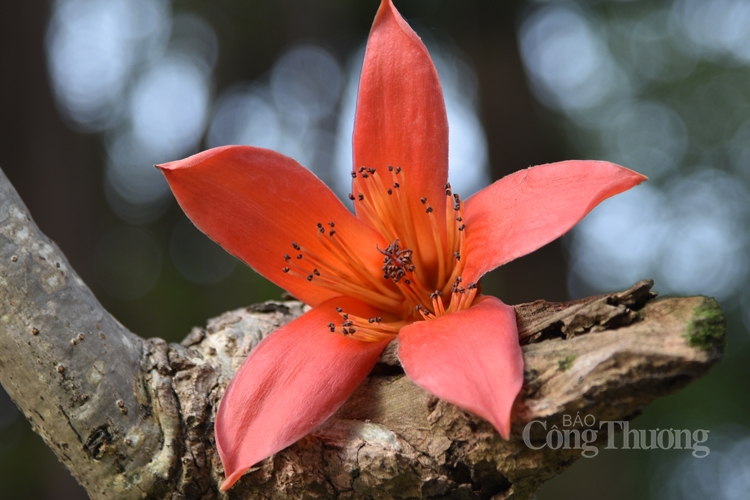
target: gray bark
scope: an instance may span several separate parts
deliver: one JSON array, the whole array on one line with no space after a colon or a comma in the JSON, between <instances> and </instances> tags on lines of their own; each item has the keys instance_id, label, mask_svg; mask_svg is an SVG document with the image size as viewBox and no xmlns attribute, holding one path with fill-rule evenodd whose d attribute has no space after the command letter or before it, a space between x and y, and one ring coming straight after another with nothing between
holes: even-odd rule
<instances>
[{"instance_id":1,"label":"gray bark","mask_svg":"<svg viewBox=\"0 0 750 500\"><path fill-rule=\"evenodd\" d=\"M525 425L538 418L562 427L564 415L592 415L598 420L631 420L654 398L673 392L706 372L723 354L725 335L724 318L716 302L704 296L655 300L650 281L640 282L628 291L566 303L537 302L516 306L525 362L525 385L515 404L512 440L504 442L487 422L427 394L404 376L391 344L370 376L343 407L317 431L255 467L226 495L217 492L223 473L213 438L214 413L228 381L253 347L278 326L302 314L306 307L297 302L271 302L229 312L208 322L207 328L195 328L181 344L168 344L160 339L143 339L130 332L104 310L55 245L39 231L7 179L0 172L0 381L35 429L93 498L170 498L175 499L244 498L530 498L541 484L581 457L581 449L531 449L520 439ZM539 425L530 436L536 445L544 442ZM600 431L599 443L608 436Z\"/></svg>"}]
</instances>

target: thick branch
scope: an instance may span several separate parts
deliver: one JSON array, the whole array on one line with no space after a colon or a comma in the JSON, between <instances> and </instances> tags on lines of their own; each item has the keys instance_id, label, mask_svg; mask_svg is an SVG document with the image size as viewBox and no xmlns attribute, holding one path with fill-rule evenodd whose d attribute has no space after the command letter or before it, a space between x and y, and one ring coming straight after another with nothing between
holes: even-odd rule
<instances>
[{"instance_id":1,"label":"thick branch","mask_svg":"<svg viewBox=\"0 0 750 500\"><path fill-rule=\"evenodd\" d=\"M524 348L526 384L516 403L512 441L502 441L488 423L426 394L403 375L391 344L370 376L341 410L315 433L257 466L228 495L232 498L417 498L448 495L458 498L530 498L539 486L578 458L580 450L531 450L520 438L525 424L537 418L560 424L563 414L592 414L599 420L625 420L633 417L654 398L672 392L705 373L723 354L724 319L715 301L702 297L653 300L649 282L642 282L628 291L558 305L541 301L516 307ZM39 433L94 498L217 498L222 472L212 433L215 409L229 379L253 347L272 330L302 313L305 307L295 302L262 304L227 313L194 330L180 346L157 339L144 340L131 333L110 316L71 269L59 250L39 232L7 180L0 175L0 381Z\"/></svg>"}]
</instances>

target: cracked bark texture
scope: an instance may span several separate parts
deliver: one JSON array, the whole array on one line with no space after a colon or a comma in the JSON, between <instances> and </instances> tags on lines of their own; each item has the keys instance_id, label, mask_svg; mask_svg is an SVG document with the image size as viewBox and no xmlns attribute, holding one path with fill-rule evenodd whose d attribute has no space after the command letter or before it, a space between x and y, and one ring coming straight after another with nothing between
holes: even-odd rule
<instances>
[{"instance_id":1,"label":"cracked bark texture","mask_svg":"<svg viewBox=\"0 0 750 500\"><path fill-rule=\"evenodd\" d=\"M213 436L214 413L228 381L253 347L278 326L302 314L306 307L297 302L271 302L229 312L192 331L181 344L168 344L160 339L143 339L130 332L104 310L55 245L41 234L7 179L0 172L0 381L35 429L94 499L329 498L377 499L400 498L464 498L529 499L540 486L579 458L581 450L529 449L520 438L525 424L539 418L560 427L564 415L593 415L598 420L630 420L655 398L675 391L706 372L724 354L725 321L716 301L705 297L655 299L646 280L626 291L565 303L538 302L516 306L525 363L525 385L515 404L512 440L505 442L488 423L424 392L403 375L392 343L368 378L343 407L317 431L255 467L227 494L217 492L223 475ZM531 439L542 444L541 426L535 426ZM599 443L607 439L600 430Z\"/></svg>"}]
</instances>

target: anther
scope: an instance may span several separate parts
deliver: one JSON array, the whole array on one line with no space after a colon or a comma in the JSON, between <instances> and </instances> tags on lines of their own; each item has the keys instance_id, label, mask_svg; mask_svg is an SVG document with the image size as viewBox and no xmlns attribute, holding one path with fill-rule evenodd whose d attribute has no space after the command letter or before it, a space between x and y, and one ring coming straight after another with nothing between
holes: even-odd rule
<instances>
[{"instance_id":1,"label":"anther","mask_svg":"<svg viewBox=\"0 0 750 500\"><path fill-rule=\"evenodd\" d=\"M350 200L354 201L355 199L354 195L351 193L350 192L348 196Z\"/></svg>"},{"instance_id":2,"label":"anther","mask_svg":"<svg viewBox=\"0 0 750 500\"><path fill-rule=\"evenodd\" d=\"M336 312L339 313L343 312L343 309L339 307L336 307Z\"/></svg>"},{"instance_id":3,"label":"anther","mask_svg":"<svg viewBox=\"0 0 750 500\"><path fill-rule=\"evenodd\" d=\"M436 290L430 294L430 298L433 299L435 299L441 295L441 292L437 290Z\"/></svg>"},{"instance_id":4,"label":"anther","mask_svg":"<svg viewBox=\"0 0 750 500\"><path fill-rule=\"evenodd\" d=\"M463 231L467 225L463 224L462 225L458 227L459 232L460 231Z\"/></svg>"},{"instance_id":5,"label":"anther","mask_svg":"<svg viewBox=\"0 0 750 500\"><path fill-rule=\"evenodd\" d=\"M388 171L391 172L393 171L393 166L389 165L388 167Z\"/></svg>"},{"instance_id":6,"label":"anther","mask_svg":"<svg viewBox=\"0 0 750 500\"><path fill-rule=\"evenodd\" d=\"M433 208L430 206L428 206L426 210L426 213L429 213L433 212Z\"/></svg>"},{"instance_id":7,"label":"anther","mask_svg":"<svg viewBox=\"0 0 750 500\"><path fill-rule=\"evenodd\" d=\"M329 233L329 237L330 235L331 237L335 235L336 233L336 231L335 230L331 230Z\"/></svg>"},{"instance_id":8,"label":"anther","mask_svg":"<svg viewBox=\"0 0 750 500\"><path fill-rule=\"evenodd\" d=\"M299 254L295 257L298 259L302 259L303 257L303 255L301 254Z\"/></svg>"},{"instance_id":9,"label":"anther","mask_svg":"<svg viewBox=\"0 0 750 500\"><path fill-rule=\"evenodd\" d=\"M427 199L426 197L422 197L420 200L422 204L426 204Z\"/></svg>"},{"instance_id":10,"label":"anther","mask_svg":"<svg viewBox=\"0 0 750 500\"><path fill-rule=\"evenodd\" d=\"M460 216L455 219L458 222L462 222L463 218L462 220L462 216L461 218Z\"/></svg>"},{"instance_id":11,"label":"anther","mask_svg":"<svg viewBox=\"0 0 750 500\"><path fill-rule=\"evenodd\" d=\"M357 173L354 171L352 171L351 174L352 178L356 178L357 177Z\"/></svg>"},{"instance_id":12,"label":"anther","mask_svg":"<svg viewBox=\"0 0 750 500\"><path fill-rule=\"evenodd\" d=\"M331 221L331 222L328 223L331 228L335 227L335 223Z\"/></svg>"},{"instance_id":13,"label":"anther","mask_svg":"<svg viewBox=\"0 0 750 500\"><path fill-rule=\"evenodd\" d=\"M397 169L395 170L396 174L399 174L401 171L402 170L400 166L395 168Z\"/></svg>"},{"instance_id":14,"label":"anther","mask_svg":"<svg viewBox=\"0 0 750 500\"><path fill-rule=\"evenodd\" d=\"M335 324L331 322L331 323L328 324L328 328L329 328L331 332L335 332Z\"/></svg>"},{"instance_id":15,"label":"anther","mask_svg":"<svg viewBox=\"0 0 750 500\"><path fill-rule=\"evenodd\" d=\"M284 260L287 261L288 261L292 258L287 254L284 255Z\"/></svg>"},{"instance_id":16,"label":"anther","mask_svg":"<svg viewBox=\"0 0 750 500\"><path fill-rule=\"evenodd\" d=\"M400 184L396 182L397 183L394 183L393 187L395 188L399 188L400 186Z\"/></svg>"},{"instance_id":17,"label":"anther","mask_svg":"<svg viewBox=\"0 0 750 500\"><path fill-rule=\"evenodd\" d=\"M376 173L376 169L371 167L367 169L367 172L371 173L369 174L374 174Z\"/></svg>"},{"instance_id":18,"label":"anther","mask_svg":"<svg viewBox=\"0 0 750 500\"><path fill-rule=\"evenodd\" d=\"M300 246L295 242L292 242L292 247L296 250L300 250Z\"/></svg>"},{"instance_id":19,"label":"anther","mask_svg":"<svg viewBox=\"0 0 750 500\"><path fill-rule=\"evenodd\" d=\"M317 276L320 276L320 273L317 268L313 270L313 274Z\"/></svg>"},{"instance_id":20,"label":"anther","mask_svg":"<svg viewBox=\"0 0 750 500\"><path fill-rule=\"evenodd\" d=\"M365 200L364 199L364 195L361 193L359 193L358 196L359 201Z\"/></svg>"},{"instance_id":21,"label":"anther","mask_svg":"<svg viewBox=\"0 0 750 500\"><path fill-rule=\"evenodd\" d=\"M404 283L407 285L411 285L411 281L409 279L405 279Z\"/></svg>"},{"instance_id":22,"label":"anther","mask_svg":"<svg viewBox=\"0 0 750 500\"><path fill-rule=\"evenodd\" d=\"M285 273L287 273L291 270L290 269L289 267L285 267L281 270Z\"/></svg>"},{"instance_id":23,"label":"anther","mask_svg":"<svg viewBox=\"0 0 750 500\"><path fill-rule=\"evenodd\" d=\"M313 275L311 274L307 276L307 280L310 281L312 281L313 277Z\"/></svg>"},{"instance_id":24,"label":"anther","mask_svg":"<svg viewBox=\"0 0 750 500\"><path fill-rule=\"evenodd\" d=\"M456 251L453 255L456 260L459 261L461 260L460 252Z\"/></svg>"},{"instance_id":25,"label":"anther","mask_svg":"<svg viewBox=\"0 0 750 500\"><path fill-rule=\"evenodd\" d=\"M387 192L389 195L392 195L393 191L392 193L392 189L388 189Z\"/></svg>"}]
</instances>

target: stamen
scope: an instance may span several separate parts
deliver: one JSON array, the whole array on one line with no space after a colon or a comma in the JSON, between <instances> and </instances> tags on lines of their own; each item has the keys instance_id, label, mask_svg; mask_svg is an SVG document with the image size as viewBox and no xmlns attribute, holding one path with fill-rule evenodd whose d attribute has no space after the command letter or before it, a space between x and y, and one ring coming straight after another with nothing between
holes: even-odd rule
<instances>
[{"instance_id":1,"label":"stamen","mask_svg":"<svg viewBox=\"0 0 750 500\"><path fill-rule=\"evenodd\" d=\"M340 307L335 310L342 316L341 333L347 336L352 336L356 339L369 342L395 338L402 327L409 323L405 321L382 322L382 317L363 318L345 313ZM336 331L335 324L329 322L328 329L334 332Z\"/></svg>"},{"instance_id":2,"label":"stamen","mask_svg":"<svg viewBox=\"0 0 750 500\"><path fill-rule=\"evenodd\" d=\"M360 252L347 245L347 240L338 234L333 221L316 223L319 246L315 246L315 253L292 241L295 255L284 254L284 272L344 295L354 297L403 319L398 323L402 326L419 319L432 319L470 306L479 291L477 285L463 287L460 281L466 258L464 247L466 225L463 220L463 204L460 195L453 193L451 183L444 184L446 200L445 219L437 215L426 197L420 198L429 221L429 231L433 238L418 238L425 232L423 215L411 212L416 206L413 200L405 198L409 189L402 167L372 165L359 167L351 172L353 188L348 199L358 203L357 212L373 226L390 244L384 249L375 246L383 256L382 279L374 273L370 261L366 264ZM400 327L393 322L382 323L379 317L345 319L343 312L339 310L343 320L340 326L333 325L336 332L364 340L378 340L395 335ZM436 268L423 265L425 258L436 259Z\"/></svg>"}]
</instances>

